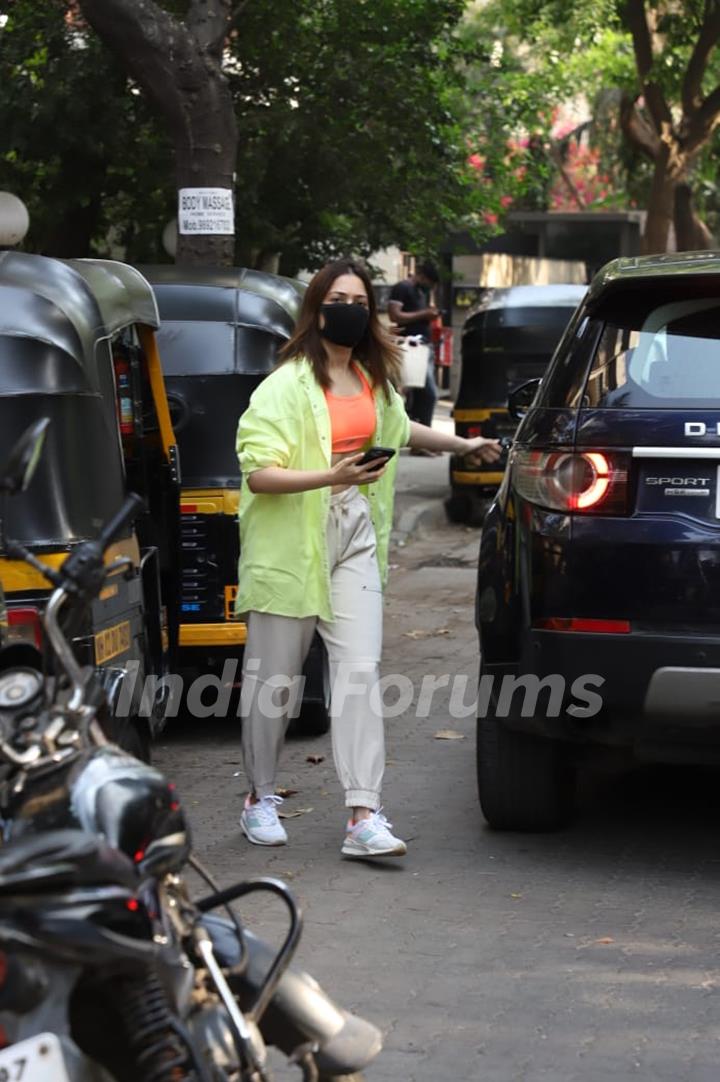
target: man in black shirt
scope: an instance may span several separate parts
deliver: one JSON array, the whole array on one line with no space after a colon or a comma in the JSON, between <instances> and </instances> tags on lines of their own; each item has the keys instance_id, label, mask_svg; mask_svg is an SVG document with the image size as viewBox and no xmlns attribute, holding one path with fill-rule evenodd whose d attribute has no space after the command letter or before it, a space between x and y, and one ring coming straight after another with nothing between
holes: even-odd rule
<instances>
[{"instance_id":1,"label":"man in black shirt","mask_svg":"<svg viewBox=\"0 0 720 1082\"><path fill-rule=\"evenodd\" d=\"M438 310L430 300L431 293L440 278L433 263L425 262L419 265L411 277L393 286L388 304L388 313L392 322L397 325L402 336L420 336L430 344L430 322L438 316ZM410 418L431 427L437 392L434 376L433 354L431 348L426 384L421 388L412 388L408 393L407 408Z\"/></svg>"}]
</instances>

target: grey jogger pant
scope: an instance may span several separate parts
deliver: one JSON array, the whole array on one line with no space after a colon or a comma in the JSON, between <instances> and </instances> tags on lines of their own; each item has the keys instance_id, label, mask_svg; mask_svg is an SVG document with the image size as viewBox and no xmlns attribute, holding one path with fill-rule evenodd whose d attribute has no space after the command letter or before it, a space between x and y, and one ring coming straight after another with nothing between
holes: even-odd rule
<instances>
[{"instance_id":1,"label":"grey jogger pant","mask_svg":"<svg viewBox=\"0 0 720 1082\"><path fill-rule=\"evenodd\" d=\"M378 809L385 763L384 734L381 699L377 685L382 645L382 598L375 539L368 503L355 486L331 497L327 534L327 544L334 618L331 622L315 617L297 618L253 611L248 614L248 633L243 662L242 708L244 765L251 789L259 797L274 794L277 767L290 713L297 713L301 691L301 673L316 627L328 653L332 742L335 765L344 792L346 805Z\"/></svg>"}]
</instances>

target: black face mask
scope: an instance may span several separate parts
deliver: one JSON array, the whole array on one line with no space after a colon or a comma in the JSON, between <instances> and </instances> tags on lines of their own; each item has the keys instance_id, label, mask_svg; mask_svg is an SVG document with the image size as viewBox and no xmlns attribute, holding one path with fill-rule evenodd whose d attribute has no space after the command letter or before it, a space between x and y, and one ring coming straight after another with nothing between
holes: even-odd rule
<instances>
[{"instance_id":1,"label":"black face mask","mask_svg":"<svg viewBox=\"0 0 720 1082\"><path fill-rule=\"evenodd\" d=\"M338 303L322 304L320 311L324 317L325 325L321 330L320 334L334 344L351 347L357 344L363 336L367 328L369 319L369 311L365 306L358 304Z\"/></svg>"}]
</instances>

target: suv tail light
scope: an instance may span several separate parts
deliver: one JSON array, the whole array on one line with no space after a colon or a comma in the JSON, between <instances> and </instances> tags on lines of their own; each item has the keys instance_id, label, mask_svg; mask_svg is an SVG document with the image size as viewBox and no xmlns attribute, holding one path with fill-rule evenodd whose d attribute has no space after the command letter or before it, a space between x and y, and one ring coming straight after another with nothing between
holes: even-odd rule
<instances>
[{"instance_id":1,"label":"suv tail light","mask_svg":"<svg viewBox=\"0 0 720 1082\"><path fill-rule=\"evenodd\" d=\"M519 494L530 502L556 511L622 515L628 512L628 495L629 459L627 455L610 452L583 451L579 452L523 450L518 449L515 454L514 467L514 483Z\"/></svg>"},{"instance_id":2,"label":"suv tail light","mask_svg":"<svg viewBox=\"0 0 720 1082\"><path fill-rule=\"evenodd\" d=\"M33 643L38 649L42 649L42 627L39 609L29 607L15 608L10 607L7 612L8 622L8 639L10 643L23 641Z\"/></svg>"}]
</instances>

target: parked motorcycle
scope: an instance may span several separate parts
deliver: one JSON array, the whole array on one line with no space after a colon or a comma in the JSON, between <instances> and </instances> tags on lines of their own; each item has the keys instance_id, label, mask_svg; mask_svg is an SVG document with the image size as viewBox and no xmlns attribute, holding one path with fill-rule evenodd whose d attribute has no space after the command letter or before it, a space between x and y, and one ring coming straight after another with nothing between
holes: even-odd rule
<instances>
[{"instance_id":1,"label":"parked motorcycle","mask_svg":"<svg viewBox=\"0 0 720 1082\"><path fill-rule=\"evenodd\" d=\"M141 501L131 496L97 539L76 546L58 571L46 566L22 546L6 538L0 521L0 553L39 569L55 586L43 617L48 651L16 643L0 649L0 1080L12 1082L269 1082L267 1044L277 1045L298 1067L307 1082L356 1076L381 1051L381 1036L377 1028L337 1007L311 977L287 969L301 934L301 914L286 885L272 878L250 880L221 891L191 853L189 827L176 789L158 771L107 742L102 725L107 702L91 668L78 666L66 630L76 612L97 597L108 576L124 573L123 559L105 564L104 553L135 517ZM249 933L231 908L232 901L261 890L280 898L289 911L289 929L278 952ZM41 420L21 437L0 477L2 499L27 488L42 449L47 422ZM211 894L192 901L182 873L189 863L209 882Z\"/></svg>"}]
</instances>

